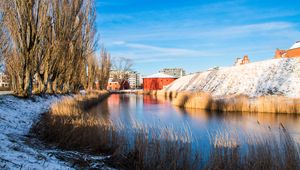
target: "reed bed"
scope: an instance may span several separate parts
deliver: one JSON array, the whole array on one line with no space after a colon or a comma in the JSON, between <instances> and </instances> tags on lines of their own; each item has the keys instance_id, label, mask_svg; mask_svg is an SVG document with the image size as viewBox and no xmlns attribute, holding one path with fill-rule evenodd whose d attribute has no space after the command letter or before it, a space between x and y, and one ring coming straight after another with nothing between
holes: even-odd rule
<instances>
[{"instance_id":1,"label":"reed bed","mask_svg":"<svg viewBox=\"0 0 300 170\"><path fill-rule=\"evenodd\" d=\"M243 95L230 96L226 96L221 98L213 98L209 93L199 92L180 92L176 94L176 97L172 99L172 104L179 107L188 108L201 109L217 111L226 112L244 112L257 113L257 112L274 113L300 114L300 98L290 98L283 96L264 96L253 98ZM156 93L161 93L160 91Z\"/></svg>"},{"instance_id":2,"label":"reed bed","mask_svg":"<svg viewBox=\"0 0 300 170\"><path fill-rule=\"evenodd\" d=\"M238 96L229 97L218 99L213 100L211 108L211 110L214 110L228 112L233 112L237 111L242 112L252 112L277 113L296 114L300 114L300 99L298 98L289 98L282 96L263 96L256 98L251 98L247 96L240 95Z\"/></svg>"},{"instance_id":3,"label":"reed bed","mask_svg":"<svg viewBox=\"0 0 300 170\"><path fill-rule=\"evenodd\" d=\"M245 133L244 135L244 139L240 139L235 132L220 131L220 130L215 133L210 134L211 142L211 146L208 160L203 169L263 169L261 170L270 169L300 169L300 145L290 135L283 125L280 124L279 131L275 131L268 129L263 130L264 132L260 134L253 133L249 134Z\"/></svg>"},{"instance_id":4,"label":"reed bed","mask_svg":"<svg viewBox=\"0 0 300 170\"><path fill-rule=\"evenodd\" d=\"M173 105L179 106L183 106L185 108L203 109L207 109L211 106L212 102L212 98L210 94L206 93L199 92L197 93L184 93L182 96L179 92L178 96L179 98L173 101Z\"/></svg>"}]
</instances>

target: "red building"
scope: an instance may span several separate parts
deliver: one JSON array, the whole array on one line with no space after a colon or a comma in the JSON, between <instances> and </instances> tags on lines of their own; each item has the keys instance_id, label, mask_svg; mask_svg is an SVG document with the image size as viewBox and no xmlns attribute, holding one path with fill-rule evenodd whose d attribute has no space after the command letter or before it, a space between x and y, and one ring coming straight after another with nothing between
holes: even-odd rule
<instances>
[{"instance_id":1,"label":"red building","mask_svg":"<svg viewBox=\"0 0 300 170\"><path fill-rule=\"evenodd\" d=\"M156 73L158 74L155 74L148 76L144 78L143 79L143 84L144 90L159 90L163 89L163 88L171 83L178 78L176 78L176 77L161 73Z\"/></svg>"},{"instance_id":2,"label":"red building","mask_svg":"<svg viewBox=\"0 0 300 170\"><path fill-rule=\"evenodd\" d=\"M250 61L248 55L246 55L242 58L244 59L238 58L237 57L235 64L234 63L235 66L242 65L250 63Z\"/></svg>"},{"instance_id":3,"label":"red building","mask_svg":"<svg viewBox=\"0 0 300 170\"><path fill-rule=\"evenodd\" d=\"M273 58L289 58L300 57L300 41L296 42L290 49L286 50L284 50L276 49L275 53L275 57Z\"/></svg>"},{"instance_id":4,"label":"red building","mask_svg":"<svg viewBox=\"0 0 300 170\"><path fill-rule=\"evenodd\" d=\"M107 90L111 90L115 91L116 90L120 90L120 84L117 82L108 82L107 86Z\"/></svg>"},{"instance_id":5,"label":"red building","mask_svg":"<svg viewBox=\"0 0 300 170\"><path fill-rule=\"evenodd\" d=\"M130 88L129 82L127 81L123 81L121 84L121 85L117 82L108 82L107 86L107 90L113 90L111 91L121 90L125 90Z\"/></svg>"}]
</instances>

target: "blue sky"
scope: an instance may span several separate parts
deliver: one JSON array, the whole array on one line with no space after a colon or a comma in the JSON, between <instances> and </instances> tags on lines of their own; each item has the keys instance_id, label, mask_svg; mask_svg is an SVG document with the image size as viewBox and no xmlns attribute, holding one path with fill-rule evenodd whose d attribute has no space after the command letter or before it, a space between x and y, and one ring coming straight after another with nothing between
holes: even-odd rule
<instances>
[{"instance_id":1,"label":"blue sky","mask_svg":"<svg viewBox=\"0 0 300 170\"><path fill-rule=\"evenodd\" d=\"M169 67L182 67L188 72L202 71L215 66L231 66L236 58L248 54L251 61L258 61L272 58L276 48L286 49L290 47L295 41L300 40L300 1L293 0L275 0L271 1L257 0L220 1L186 0L103 0L99 1L95 0L97 12L97 28L100 34L101 43L108 49L113 57L126 57L134 60L134 67L133 69L145 75L155 73L162 68Z\"/></svg>"}]
</instances>

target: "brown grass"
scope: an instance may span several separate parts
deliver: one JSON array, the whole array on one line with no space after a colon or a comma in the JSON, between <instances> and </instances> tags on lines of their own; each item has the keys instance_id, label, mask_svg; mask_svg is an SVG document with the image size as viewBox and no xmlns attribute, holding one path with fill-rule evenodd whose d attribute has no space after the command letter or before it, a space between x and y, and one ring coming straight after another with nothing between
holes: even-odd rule
<instances>
[{"instance_id":1,"label":"brown grass","mask_svg":"<svg viewBox=\"0 0 300 170\"><path fill-rule=\"evenodd\" d=\"M170 91L158 90L148 90L146 91L137 91L136 94L149 95L163 97L167 98L171 98L171 99L176 97L178 92L174 91Z\"/></svg>"},{"instance_id":2,"label":"brown grass","mask_svg":"<svg viewBox=\"0 0 300 170\"><path fill-rule=\"evenodd\" d=\"M173 104L179 106L183 105L184 108L202 109L209 109L212 103L212 98L210 94L206 93L203 93L200 92L196 93L185 93L182 97L179 93L178 96L181 96L181 99L180 99L173 101ZM179 100L180 102L177 101Z\"/></svg>"},{"instance_id":3,"label":"brown grass","mask_svg":"<svg viewBox=\"0 0 300 170\"><path fill-rule=\"evenodd\" d=\"M256 98L248 98L250 97L239 95L241 96L236 96L219 99L215 99L212 104L211 109L212 110L222 111L227 112L233 112L237 111L242 112L252 112L273 113L280 113L295 114L299 114L300 112L300 99L289 98L282 96L264 96Z\"/></svg>"},{"instance_id":4,"label":"brown grass","mask_svg":"<svg viewBox=\"0 0 300 170\"><path fill-rule=\"evenodd\" d=\"M261 170L270 169L289 169L291 170L300 168L300 155L299 151L300 147L283 127L279 130L279 136L271 132L266 133L265 136L261 136L253 135L247 137L248 141L246 144L244 153L240 151L240 145L232 145L236 147L223 147L211 145L210 157L208 164L205 165L205 169L263 169ZM220 140L223 141L224 139Z\"/></svg>"},{"instance_id":5,"label":"brown grass","mask_svg":"<svg viewBox=\"0 0 300 170\"><path fill-rule=\"evenodd\" d=\"M173 99L172 104L179 107L200 109L211 110L226 112L258 112L275 113L300 114L300 98L289 98L282 96L263 96L255 98L251 98L247 96L243 95L233 96L218 98L214 98L208 93L199 92L195 93L179 92L177 96Z\"/></svg>"}]
</instances>

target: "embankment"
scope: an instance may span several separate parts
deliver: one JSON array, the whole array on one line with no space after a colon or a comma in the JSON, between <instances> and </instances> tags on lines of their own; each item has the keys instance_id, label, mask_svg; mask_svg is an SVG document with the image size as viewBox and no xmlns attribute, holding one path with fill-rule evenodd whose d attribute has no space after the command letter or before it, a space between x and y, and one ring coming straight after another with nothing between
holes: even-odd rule
<instances>
[{"instance_id":1,"label":"embankment","mask_svg":"<svg viewBox=\"0 0 300 170\"><path fill-rule=\"evenodd\" d=\"M292 59L275 59L238 66L216 69L186 76L179 78L162 91L156 91L145 93L149 94L168 97L173 99L173 104L180 107L189 108L194 108L219 111L244 112L259 112L282 113L300 113L300 58L296 58Z\"/></svg>"},{"instance_id":2,"label":"embankment","mask_svg":"<svg viewBox=\"0 0 300 170\"><path fill-rule=\"evenodd\" d=\"M219 97L237 95L245 95L251 97L256 97L268 95L278 95L293 98L300 98L300 58L295 58L291 59L274 59L237 66L215 69L199 73L188 75L178 79L175 81L165 89L166 91L187 92L203 92L210 93L214 97Z\"/></svg>"}]
</instances>

